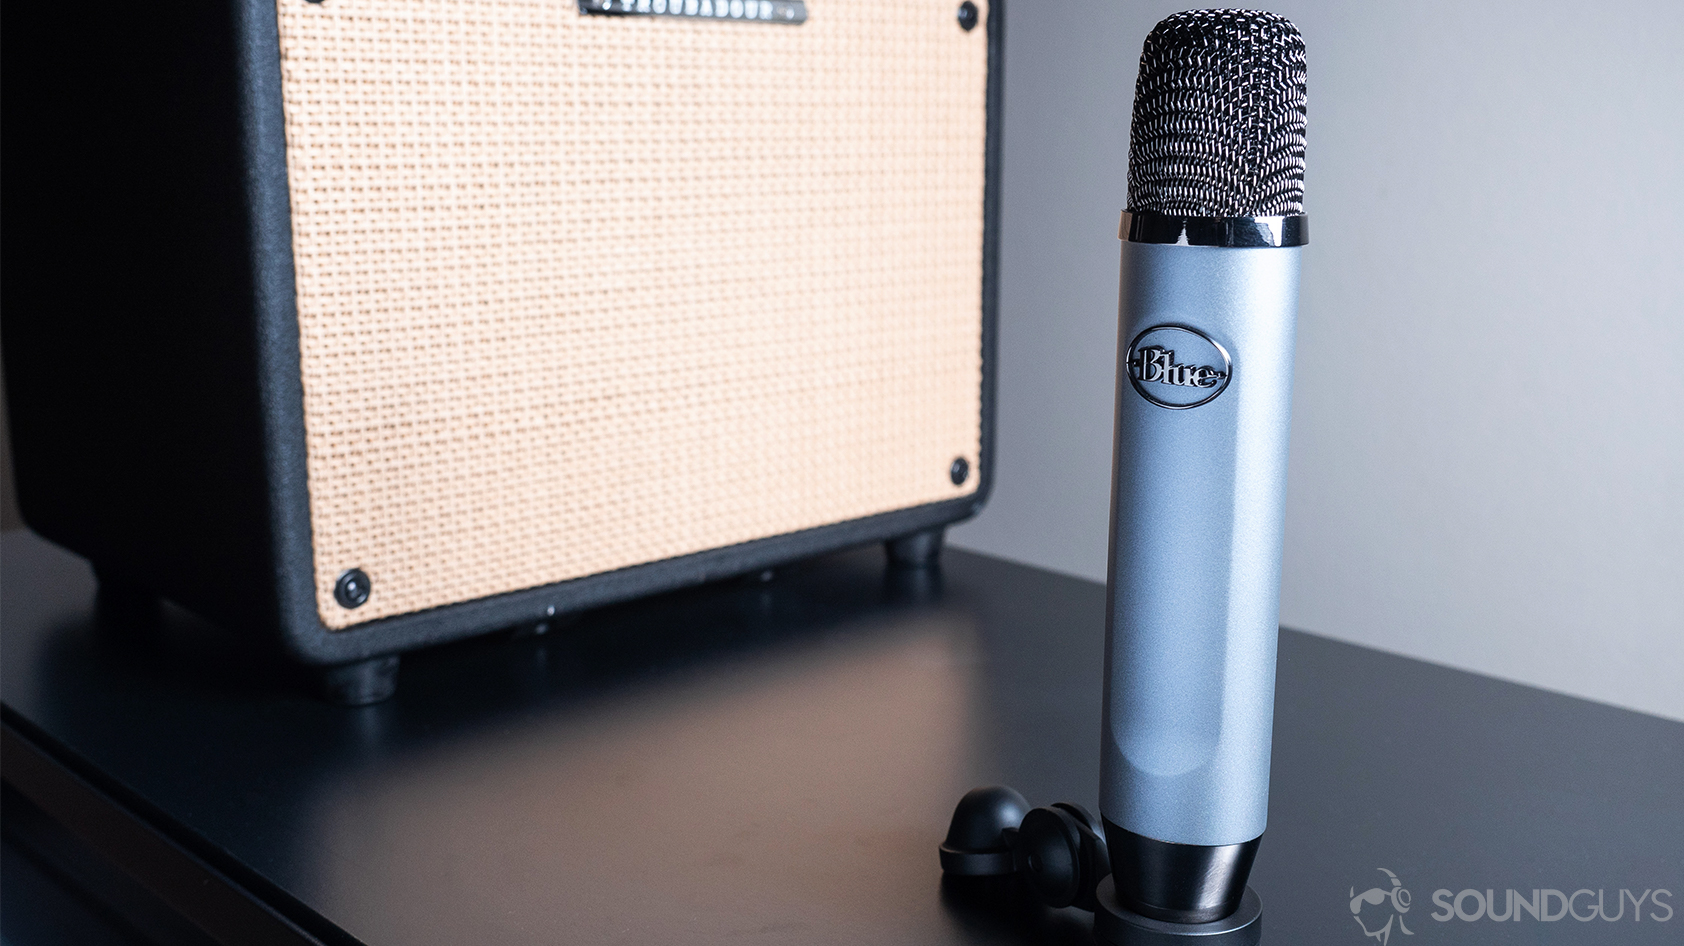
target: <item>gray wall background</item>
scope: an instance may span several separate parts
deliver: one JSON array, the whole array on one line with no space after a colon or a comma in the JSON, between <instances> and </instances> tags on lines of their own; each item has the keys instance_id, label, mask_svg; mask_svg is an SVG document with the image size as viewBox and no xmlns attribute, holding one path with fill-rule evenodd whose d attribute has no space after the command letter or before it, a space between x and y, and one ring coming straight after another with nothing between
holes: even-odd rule
<instances>
[{"instance_id":1,"label":"gray wall background","mask_svg":"<svg viewBox=\"0 0 1684 946\"><path fill-rule=\"evenodd\" d=\"M1281 617L1291 627L1684 720L1684 160L1684 4L1339 2L1270 3L1304 30L1310 55L1309 211L1314 219L1302 297ZM1150 26L1180 3L1008 0L998 481L991 504L978 519L953 530L954 544L1102 581L1106 555L1119 212L1125 202L1128 122L1139 45ZM8 462L0 457L3 525L15 527Z\"/></svg>"},{"instance_id":2,"label":"gray wall background","mask_svg":"<svg viewBox=\"0 0 1684 946\"><path fill-rule=\"evenodd\" d=\"M1301 26L1309 49L1308 211L1314 221L1305 266L1294 399L1281 620L1287 626L1674 718L1684 718L1684 146L1684 8L1675 3L1367 3L1322 1L1266 3ZM1119 215L1125 202L1128 120L1141 40L1160 17L1191 4L1008 0L998 471L991 505L952 534L954 544L1102 581L1105 576Z\"/></svg>"}]
</instances>

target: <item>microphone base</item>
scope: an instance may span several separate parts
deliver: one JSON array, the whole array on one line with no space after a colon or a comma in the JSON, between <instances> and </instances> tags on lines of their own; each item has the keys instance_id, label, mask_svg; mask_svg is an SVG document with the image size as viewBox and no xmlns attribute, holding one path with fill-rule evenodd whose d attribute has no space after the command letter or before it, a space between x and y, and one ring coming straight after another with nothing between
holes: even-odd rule
<instances>
[{"instance_id":1,"label":"microphone base","mask_svg":"<svg viewBox=\"0 0 1684 946\"><path fill-rule=\"evenodd\" d=\"M1246 886L1237 909L1222 919L1201 923L1177 923L1146 917L1124 907L1118 899L1112 877L1106 876L1097 886L1094 934L1098 941L1109 946L1256 946L1261 942L1262 911L1260 898L1250 886Z\"/></svg>"},{"instance_id":2,"label":"microphone base","mask_svg":"<svg viewBox=\"0 0 1684 946\"><path fill-rule=\"evenodd\" d=\"M1165 842L1129 831L1105 819L1104 823L1113 880L1119 902L1135 913L1170 923L1189 925L1211 922L1231 914L1238 908L1262 836L1236 844L1209 846Z\"/></svg>"}]
</instances>

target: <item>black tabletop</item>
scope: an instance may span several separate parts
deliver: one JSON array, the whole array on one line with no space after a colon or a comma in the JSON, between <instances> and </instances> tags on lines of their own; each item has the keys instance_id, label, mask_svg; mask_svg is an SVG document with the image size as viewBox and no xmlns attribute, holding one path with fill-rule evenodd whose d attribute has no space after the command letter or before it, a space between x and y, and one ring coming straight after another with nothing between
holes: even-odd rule
<instances>
[{"instance_id":1,"label":"black tabletop","mask_svg":"<svg viewBox=\"0 0 1684 946\"><path fill-rule=\"evenodd\" d=\"M1104 590L1099 585L952 549L937 573L886 572L879 549L862 549L788 567L770 582L729 582L593 612L541 636L505 635L407 655L395 699L353 710L318 703L246 642L172 610L158 640L98 626L86 564L23 532L4 537L1 690L8 726L311 937L376 946L457 943L1091 943L1089 914L1048 910L942 883L935 853L956 799L975 784L1011 783L1035 803L1096 802ZM1264 943L1362 944L1392 921L1391 943L1684 942L1684 725L1286 630L1281 637L1270 818L1252 880L1264 903ZM1512 913L1514 895L1562 918L1493 921L1487 910ZM1354 896L1399 886L1409 893L1352 905Z\"/></svg>"}]
</instances>

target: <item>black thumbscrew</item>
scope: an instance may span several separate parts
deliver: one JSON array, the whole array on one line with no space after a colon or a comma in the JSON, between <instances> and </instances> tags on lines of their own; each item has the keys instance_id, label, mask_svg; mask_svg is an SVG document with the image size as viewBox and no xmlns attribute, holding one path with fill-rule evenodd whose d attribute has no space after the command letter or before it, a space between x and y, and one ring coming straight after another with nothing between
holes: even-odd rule
<instances>
[{"instance_id":1,"label":"black thumbscrew","mask_svg":"<svg viewBox=\"0 0 1684 946\"><path fill-rule=\"evenodd\" d=\"M1010 874L1015 870L1011 839L1005 832L1017 830L1030 808L1021 794L1004 785L975 788L962 797L954 813L946 839L940 847L940 862L944 873L957 876L994 876Z\"/></svg>"},{"instance_id":2,"label":"black thumbscrew","mask_svg":"<svg viewBox=\"0 0 1684 946\"><path fill-rule=\"evenodd\" d=\"M1091 911L1095 908L1095 889L1099 881L1110 873L1108 852L1102 827L1094 816L1081 806L1069 803L1057 803L1051 806L1032 809L1025 817L1014 839L1014 867L1042 902L1051 907L1074 906Z\"/></svg>"}]
</instances>

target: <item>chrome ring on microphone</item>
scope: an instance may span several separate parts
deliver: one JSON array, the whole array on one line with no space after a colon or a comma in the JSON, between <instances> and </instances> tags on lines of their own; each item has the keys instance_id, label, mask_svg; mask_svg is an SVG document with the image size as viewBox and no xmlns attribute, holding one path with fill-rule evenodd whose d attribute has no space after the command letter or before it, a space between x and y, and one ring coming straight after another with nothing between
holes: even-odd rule
<instances>
[{"instance_id":1,"label":"chrome ring on microphone","mask_svg":"<svg viewBox=\"0 0 1684 946\"><path fill-rule=\"evenodd\" d=\"M1307 245L1309 232L1307 215L1276 216L1199 217L1123 211L1118 236L1125 241L1141 243L1218 247L1290 247Z\"/></svg>"}]
</instances>

